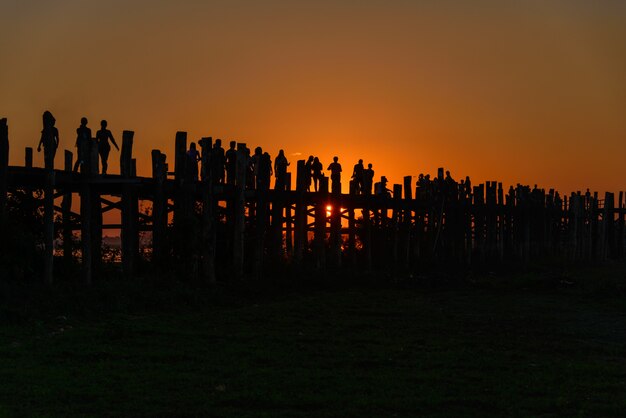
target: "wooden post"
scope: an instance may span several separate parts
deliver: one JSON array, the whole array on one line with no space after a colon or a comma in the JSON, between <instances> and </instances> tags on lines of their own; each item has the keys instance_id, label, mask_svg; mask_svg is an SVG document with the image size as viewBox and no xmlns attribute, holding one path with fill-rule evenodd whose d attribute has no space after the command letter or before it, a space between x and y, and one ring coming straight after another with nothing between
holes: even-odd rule
<instances>
[{"instance_id":1,"label":"wooden post","mask_svg":"<svg viewBox=\"0 0 626 418\"><path fill-rule=\"evenodd\" d=\"M410 267L411 263L411 225L413 217L413 213L411 209L411 201L413 200L412 193L412 176L405 176L403 180L405 205L403 213L402 230L404 238L403 241L403 250L402 259L404 267L407 271Z\"/></svg>"},{"instance_id":2,"label":"wooden post","mask_svg":"<svg viewBox=\"0 0 626 418\"><path fill-rule=\"evenodd\" d=\"M285 220L286 224L285 229L285 243L287 256L292 259L293 255L293 228L292 207L292 203L289 199L286 205ZM291 173L287 173L286 182L286 189L288 192L291 191Z\"/></svg>"},{"instance_id":3,"label":"wooden post","mask_svg":"<svg viewBox=\"0 0 626 418\"><path fill-rule=\"evenodd\" d=\"M121 233L122 255L122 268L124 273L127 278L131 278L135 274L136 260L138 253L138 249L135 244L138 239L137 219L135 215L137 211L137 200L132 185L128 184L124 184L122 194L122 201L121 205L122 211L121 221L122 227ZM127 181L133 178L132 167L132 152L134 131L123 131L122 148L120 155L120 172L123 179Z\"/></svg>"},{"instance_id":4,"label":"wooden post","mask_svg":"<svg viewBox=\"0 0 626 418\"><path fill-rule=\"evenodd\" d=\"M216 202L213 196L213 185L211 181L212 177L209 161L210 155L210 149L212 145L212 138L209 137L201 139L200 144L202 151L201 155L202 161L202 181L201 185L202 189L202 247L201 252L202 264L201 275L203 279L212 284L216 282L215 259L216 233L215 222Z\"/></svg>"},{"instance_id":5,"label":"wooden post","mask_svg":"<svg viewBox=\"0 0 626 418\"><path fill-rule=\"evenodd\" d=\"M174 193L173 236L173 252L177 262L186 267L190 266L189 256L186 252L187 248L188 231L189 215L189 205L187 201L189 197L185 187L187 136L187 132L176 132L175 142ZM192 265L188 273L195 270Z\"/></svg>"},{"instance_id":6,"label":"wooden post","mask_svg":"<svg viewBox=\"0 0 626 418\"><path fill-rule=\"evenodd\" d=\"M299 266L302 262L307 239L307 213L306 215L307 206L305 201L306 183L306 175L305 160L298 160L297 165L296 188L297 194L295 211L294 234L294 263Z\"/></svg>"},{"instance_id":7,"label":"wooden post","mask_svg":"<svg viewBox=\"0 0 626 418\"><path fill-rule=\"evenodd\" d=\"M393 268L395 269L399 264L399 228L401 221L401 209L402 185L398 184L393 184L393 201L392 220L391 227L393 228L392 233L392 252Z\"/></svg>"},{"instance_id":8,"label":"wooden post","mask_svg":"<svg viewBox=\"0 0 626 418\"><path fill-rule=\"evenodd\" d=\"M234 226L233 249L233 265L235 277L239 279L243 278L244 272L244 253L245 213L245 194L246 176L248 161L245 151L246 144L242 143L237 143L236 171L236 181L234 205Z\"/></svg>"},{"instance_id":9,"label":"wooden post","mask_svg":"<svg viewBox=\"0 0 626 418\"><path fill-rule=\"evenodd\" d=\"M341 222L341 197L340 193L335 192L331 197L330 205L331 207L330 215L331 229L330 238L332 261L337 268L340 268L342 263L342 245Z\"/></svg>"},{"instance_id":10,"label":"wooden post","mask_svg":"<svg viewBox=\"0 0 626 418\"><path fill-rule=\"evenodd\" d=\"M6 218L7 191L8 183L7 185L9 158L9 150L8 127L6 118L1 118L0 121L0 233L4 234L4 229Z\"/></svg>"},{"instance_id":11,"label":"wooden post","mask_svg":"<svg viewBox=\"0 0 626 418\"><path fill-rule=\"evenodd\" d=\"M67 266L71 265L72 261L72 223L71 218L72 192L67 185L63 196L62 205L63 238L63 257ZM69 180L71 178L72 172L73 155L71 151L65 150L64 168Z\"/></svg>"},{"instance_id":12,"label":"wooden post","mask_svg":"<svg viewBox=\"0 0 626 418\"><path fill-rule=\"evenodd\" d=\"M81 255L82 277L83 284L88 285L92 283L93 266L92 239L93 210L92 205L93 196L92 196L90 180L98 173L97 146L95 142L90 142L88 153L90 157L84 164L81 171L80 204L81 226ZM94 150L96 158L94 160Z\"/></svg>"},{"instance_id":13,"label":"wooden post","mask_svg":"<svg viewBox=\"0 0 626 418\"><path fill-rule=\"evenodd\" d=\"M322 177L319 182L319 191L317 199L318 199L315 203L315 216L314 239L315 261L316 270L324 271L326 267L325 243L327 216L327 211L326 207L328 202L328 177Z\"/></svg>"},{"instance_id":14,"label":"wooden post","mask_svg":"<svg viewBox=\"0 0 626 418\"><path fill-rule=\"evenodd\" d=\"M354 181L351 181L349 193L351 197L348 201L347 205L348 217L348 256L351 267L355 268L357 264L356 255L356 228L355 209L354 196L356 196L356 185Z\"/></svg>"},{"instance_id":15,"label":"wooden post","mask_svg":"<svg viewBox=\"0 0 626 418\"><path fill-rule=\"evenodd\" d=\"M152 150L151 154L152 160L152 176L154 184L154 192L152 212L152 261L155 266L159 267L163 265L166 257L165 244L165 239L168 219L167 214L167 201L164 190L164 184L166 177L166 156L158 150Z\"/></svg>"},{"instance_id":16,"label":"wooden post","mask_svg":"<svg viewBox=\"0 0 626 418\"><path fill-rule=\"evenodd\" d=\"M46 168L44 191L44 281L49 284L52 284L53 280L54 246L54 194L55 182L54 161L52 158L51 166Z\"/></svg>"},{"instance_id":17,"label":"wooden post","mask_svg":"<svg viewBox=\"0 0 626 418\"><path fill-rule=\"evenodd\" d=\"M619 201L617 205L618 209L617 228L617 257L620 261L624 258L624 193L622 190L619 194Z\"/></svg>"}]
</instances>

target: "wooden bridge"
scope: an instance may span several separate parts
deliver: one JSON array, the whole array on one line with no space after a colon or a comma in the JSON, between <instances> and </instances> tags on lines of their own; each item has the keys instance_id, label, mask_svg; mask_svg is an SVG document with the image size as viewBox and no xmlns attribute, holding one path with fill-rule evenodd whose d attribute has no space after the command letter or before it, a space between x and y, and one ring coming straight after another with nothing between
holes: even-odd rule
<instances>
[{"instance_id":1,"label":"wooden bridge","mask_svg":"<svg viewBox=\"0 0 626 418\"><path fill-rule=\"evenodd\" d=\"M532 189L519 185L504 192L501 183L489 182L467 189L457 187L433 191L414 187L411 175L393 186L393 195L357 195L353 186L348 194L329 193L328 178L321 178L318 192L306 192L305 161L298 161L294 189L288 172L286 190L254 190L247 186L246 144L237 144L236 180L230 184L213 183L210 169L211 137L201 140L201 180L189 178L186 166L187 135L179 131L175 138L174 172L168 172L165 155L158 150L152 150L152 177L138 177L132 151L134 135L132 131L124 131L120 156L120 175L99 175L97 150L94 145L80 173L73 172L73 153L64 151L64 169L33 168L33 148L25 148L25 166L9 166L8 161L9 138L6 118L0 124L0 225L5 225L7 195L19 189L33 196L33 190L43 190L42 199L33 199L35 207L44 207L44 280L54 282L55 228L60 229L62 257L73 263L72 240L80 234L80 259L83 281L90 284L101 259L103 229L120 229L122 270L128 278L137 274L140 254L139 234L149 230L151 237L149 262L160 268L173 260L192 267L186 273L211 281L260 276L268 268L282 264L322 271L327 268L376 269L411 271L432 260L461 265L512 262L527 263L534 259L552 258L573 261L600 261L625 258L624 194L606 193L601 200L596 193L576 193L562 198L553 190ZM122 215L120 224L104 224L103 213L118 209ZM441 169L438 180L443 184Z\"/></svg>"}]
</instances>

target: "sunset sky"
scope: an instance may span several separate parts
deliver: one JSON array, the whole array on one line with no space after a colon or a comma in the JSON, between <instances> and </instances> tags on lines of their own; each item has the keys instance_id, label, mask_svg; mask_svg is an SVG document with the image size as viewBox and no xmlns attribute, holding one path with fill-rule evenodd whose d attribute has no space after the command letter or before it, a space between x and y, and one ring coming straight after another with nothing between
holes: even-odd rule
<instances>
[{"instance_id":1,"label":"sunset sky","mask_svg":"<svg viewBox=\"0 0 626 418\"><path fill-rule=\"evenodd\" d=\"M44 109L55 114L63 148L73 149L80 118L87 115L94 134L104 117L120 143L122 129L134 130L140 174L149 175L150 149L161 148L172 165L175 132L187 131L192 141L204 136L246 142L251 148L260 145L274 156L281 147L292 162L311 154L319 156L326 166L335 154L348 172L359 157L374 164L377 180L381 174L398 184L404 175L435 173L439 165L451 170L454 178L470 175L475 183L487 180L555 187L564 192L581 189L617 191L626 189L626 2L621 0L429 1L410 0L310 1L74 0L0 0L0 117L8 117L12 164L23 164L23 147L37 144ZM111 172L119 172L118 153L111 152ZM37 154L35 164L42 165L43 157ZM62 152L55 163L62 166Z\"/></svg>"}]
</instances>

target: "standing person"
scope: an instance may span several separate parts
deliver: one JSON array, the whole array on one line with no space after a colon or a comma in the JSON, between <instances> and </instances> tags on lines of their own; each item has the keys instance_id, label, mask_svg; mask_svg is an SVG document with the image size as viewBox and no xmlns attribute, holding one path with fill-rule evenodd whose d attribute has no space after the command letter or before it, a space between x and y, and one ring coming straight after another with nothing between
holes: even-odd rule
<instances>
[{"instance_id":1,"label":"standing person","mask_svg":"<svg viewBox=\"0 0 626 418\"><path fill-rule=\"evenodd\" d=\"M254 153L251 158L251 162L253 174L252 179L253 177L253 183L254 187L258 188L259 180L259 173L262 155L263 155L262 147L256 147Z\"/></svg>"},{"instance_id":2,"label":"standing person","mask_svg":"<svg viewBox=\"0 0 626 418\"><path fill-rule=\"evenodd\" d=\"M305 164L305 174L304 172L305 177L306 191L310 192L311 181L313 177L312 176L313 168L312 168L314 161L314 156L310 155L307 160ZM315 191L317 191L317 187L316 186Z\"/></svg>"},{"instance_id":3,"label":"standing person","mask_svg":"<svg viewBox=\"0 0 626 418\"><path fill-rule=\"evenodd\" d=\"M58 130L55 126L56 121L51 112L45 111L42 116L43 122L43 129L41 132L41 137L37 149L40 153L42 145L44 149L44 165L46 169L54 169L54 159L59 143L59 135Z\"/></svg>"},{"instance_id":4,"label":"standing person","mask_svg":"<svg viewBox=\"0 0 626 418\"><path fill-rule=\"evenodd\" d=\"M230 148L226 151L225 155L226 175L226 182L230 185L234 185L236 181L236 158L237 154L236 149L236 141L230 141Z\"/></svg>"},{"instance_id":5,"label":"standing person","mask_svg":"<svg viewBox=\"0 0 626 418\"><path fill-rule=\"evenodd\" d=\"M274 170L276 178L275 187L276 190L286 190L286 186L287 168L290 164L286 158L284 154L284 150L280 149L278 155L275 160L274 165Z\"/></svg>"},{"instance_id":6,"label":"standing person","mask_svg":"<svg viewBox=\"0 0 626 418\"><path fill-rule=\"evenodd\" d=\"M372 194L372 190L374 175L374 170L372 169L372 165L373 164L369 163L368 168L364 170L363 177L363 194L367 195L371 195Z\"/></svg>"},{"instance_id":7,"label":"standing person","mask_svg":"<svg viewBox=\"0 0 626 418\"><path fill-rule=\"evenodd\" d=\"M341 166L338 162L338 158L336 155L333 159L333 163L330 164L327 170L331 171L332 193L341 193L341 174L342 170Z\"/></svg>"},{"instance_id":8,"label":"standing person","mask_svg":"<svg viewBox=\"0 0 626 418\"><path fill-rule=\"evenodd\" d=\"M323 172L323 166L321 162L318 157L315 157L312 164L312 175L314 186L314 191L318 191L320 179L324 176L322 170Z\"/></svg>"},{"instance_id":9,"label":"standing person","mask_svg":"<svg viewBox=\"0 0 626 418\"><path fill-rule=\"evenodd\" d=\"M269 189L270 181L272 174L272 164L270 156L268 152L264 152L260 157L259 161L259 165L257 177L257 190L261 190L265 191Z\"/></svg>"},{"instance_id":10,"label":"standing person","mask_svg":"<svg viewBox=\"0 0 626 418\"><path fill-rule=\"evenodd\" d=\"M198 163L201 159L200 154L197 150L195 142L192 142L189 149L186 154L187 160L186 166L188 171L188 178L193 181L197 181L199 172L198 167Z\"/></svg>"},{"instance_id":11,"label":"standing person","mask_svg":"<svg viewBox=\"0 0 626 418\"><path fill-rule=\"evenodd\" d=\"M225 154L223 149L221 146L221 139L216 139L211 152L211 168L213 180L213 184L224 183L224 178Z\"/></svg>"},{"instance_id":12,"label":"standing person","mask_svg":"<svg viewBox=\"0 0 626 418\"><path fill-rule=\"evenodd\" d=\"M107 121L102 119L101 124L101 129L97 132L96 137L98 149L98 152L101 158L102 166L102 174L105 175L107 174L108 164L108 159L111 148L109 144L109 139L119 152L119 148L113 137L112 133L107 128Z\"/></svg>"},{"instance_id":13,"label":"standing person","mask_svg":"<svg viewBox=\"0 0 626 418\"><path fill-rule=\"evenodd\" d=\"M364 171L363 160L359 159L357 164L354 166L353 171L352 178L355 183L355 194L362 194L364 186Z\"/></svg>"},{"instance_id":14,"label":"standing person","mask_svg":"<svg viewBox=\"0 0 626 418\"><path fill-rule=\"evenodd\" d=\"M88 121L86 117L82 117L80 126L77 129L77 137L75 145L77 149L77 159L74 165L73 170L75 172L79 171L79 167L85 167L85 163L90 157L90 147L92 138L92 134L91 129L87 127Z\"/></svg>"}]
</instances>

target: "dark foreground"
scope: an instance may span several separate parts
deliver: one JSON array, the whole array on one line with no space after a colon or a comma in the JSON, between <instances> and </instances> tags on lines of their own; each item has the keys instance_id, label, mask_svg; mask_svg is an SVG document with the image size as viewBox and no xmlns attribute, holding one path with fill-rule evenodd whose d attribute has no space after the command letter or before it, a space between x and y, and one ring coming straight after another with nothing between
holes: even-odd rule
<instances>
[{"instance_id":1,"label":"dark foreground","mask_svg":"<svg viewBox=\"0 0 626 418\"><path fill-rule=\"evenodd\" d=\"M235 416L443 416L622 416L626 408L626 296L621 292L589 292L577 290L575 284L554 283L549 286L464 286L453 289L370 287L356 291L355 287L300 291L271 297L262 295L221 298L215 306L190 306L159 313L157 308L130 313L72 314L38 314L36 319L7 315L0 323L0 416Z\"/></svg>"}]
</instances>

